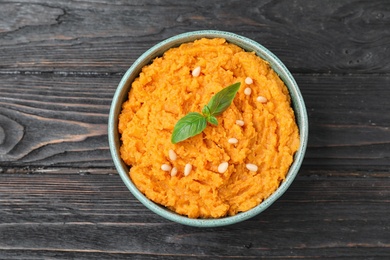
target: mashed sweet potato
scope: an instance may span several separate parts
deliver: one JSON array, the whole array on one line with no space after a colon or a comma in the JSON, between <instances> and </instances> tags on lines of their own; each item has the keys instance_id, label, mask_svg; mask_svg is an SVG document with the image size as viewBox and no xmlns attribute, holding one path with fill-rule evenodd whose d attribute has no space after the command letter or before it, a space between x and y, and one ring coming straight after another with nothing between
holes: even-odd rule
<instances>
[{"instance_id":1,"label":"mashed sweet potato","mask_svg":"<svg viewBox=\"0 0 390 260\"><path fill-rule=\"evenodd\" d=\"M249 210L259 204L276 190L284 179L293 160L293 156L299 146L299 134L287 89L282 81L266 62L257 56L221 39L202 39L170 49L161 57L156 58L150 65L145 66L139 76L132 84L128 100L124 104L119 119L119 130L122 142L120 150L122 159L130 166L130 177L139 190L152 200L180 214L193 218L217 218ZM176 144L171 144L171 135L176 122L189 112L199 112L215 93L236 82L241 82L241 86L232 104L218 119L218 126L208 125L202 133ZM165 164L177 168L177 174L172 177L170 172L160 168ZM223 162L228 162L228 169L223 173L218 173L218 166ZM188 176L184 176L185 164L192 164L192 169ZM256 165L259 170L251 171L245 167L248 163ZM193 76L192 72L199 65L201 69L200 76ZM173 150L177 156L176 161L169 158L169 150ZM227 142L231 138L236 138L239 142L235 144ZM252 84L244 83L247 76L253 80ZM237 124L236 120L244 120L244 125ZM251 90L250 96L245 90L248 86ZM260 102L256 100L258 96L264 97Z\"/></svg>"}]
</instances>

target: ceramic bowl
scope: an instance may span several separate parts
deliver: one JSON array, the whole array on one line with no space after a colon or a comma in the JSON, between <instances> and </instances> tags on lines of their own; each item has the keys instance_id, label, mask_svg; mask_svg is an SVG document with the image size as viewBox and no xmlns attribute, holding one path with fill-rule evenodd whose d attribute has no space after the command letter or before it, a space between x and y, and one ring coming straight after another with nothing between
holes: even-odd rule
<instances>
[{"instance_id":1,"label":"ceramic bowl","mask_svg":"<svg viewBox=\"0 0 390 260\"><path fill-rule=\"evenodd\" d=\"M231 225L248 219L257 215L266 209L280 197L288 188L296 176L303 160L307 144L308 136L308 120L305 105L298 86L292 75L281 61L272 53L260 44L252 40L242 36L228 32L209 30L184 33L172 37L157 44L148 50L138 58L126 72L120 82L114 95L109 115L108 130L109 146L115 166L122 180L132 194L143 204L152 211L161 216L169 220L186 225L200 227L213 227ZM183 43L190 42L202 38L218 38L224 38L229 42L237 45L248 51L253 51L259 56L268 62L284 82L289 90L296 119L300 133L300 146L295 155L294 160L285 179L274 193L260 204L249 211L243 212L236 215L215 219L192 219L175 213L164 207L153 202L138 190L129 177L129 167L121 160L119 151L120 143L120 137L118 131L118 115L120 114L122 103L127 99L131 84L138 75L143 67L151 62L156 57L161 56L164 52L173 47L176 47Z\"/></svg>"}]
</instances>

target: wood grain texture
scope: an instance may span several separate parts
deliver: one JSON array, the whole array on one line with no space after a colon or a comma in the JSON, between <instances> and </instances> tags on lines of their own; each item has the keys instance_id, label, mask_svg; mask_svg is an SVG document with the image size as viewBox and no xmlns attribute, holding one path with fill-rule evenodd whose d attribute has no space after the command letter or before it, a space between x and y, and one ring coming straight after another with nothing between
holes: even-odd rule
<instances>
[{"instance_id":1,"label":"wood grain texture","mask_svg":"<svg viewBox=\"0 0 390 260\"><path fill-rule=\"evenodd\" d=\"M205 29L213 29L231 31L256 40L275 53L293 72L344 73L388 73L390 68L388 61L390 57L390 21L389 17L390 5L389 1L356 0L326 2L320 1L307 2L303 0L293 1L225 1L186 1L179 4L175 1L85 1L81 2L65 1L17 1L11 0L0 4L0 32L0 68L3 73L28 72L109 73L124 72L139 55L159 41L182 32Z\"/></svg>"},{"instance_id":2,"label":"wood grain texture","mask_svg":"<svg viewBox=\"0 0 390 260\"><path fill-rule=\"evenodd\" d=\"M390 170L390 28L390 2L385 0L304 1L274 0L159 1L91 0L76 1L58 0L0 0L0 259L299 259L390 259ZM310 122L309 144L299 175L287 192L265 212L245 222L227 227L202 229L184 226L165 220L147 209L130 194L116 172L108 149L107 122L111 100L122 75L142 53L160 41L179 33L205 29L214 29L234 32L259 42L279 57L293 73L305 100Z\"/></svg>"},{"instance_id":3,"label":"wood grain texture","mask_svg":"<svg viewBox=\"0 0 390 260\"><path fill-rule=\"evenodd\" d=\"M38 165L45 166L54 164L59 165L100 166L112 166L108 150L107 135L107 127L108 113L113 93L115 89L115 84L120 78L108 78L94 77L91 81L91 77L70 77L41 75L37 76L3 76L0 90L2 94L0 98L0 126L4 141L0 145L0 151L1 165Z\"/></svg>"},{"instance_id":4,"label":"wood grain texture","mask_svg":"<svg viewBox=\"0 0 390 260\"><path fill-rule=\"evenodd\" d=\"M298 178L282 198L262 214L244 223L220 228L199 229L175 224L152 213L132 197L116 174L87 175L83 174L33 174L27 175L3 174L0 183L0 258L11 256L20 250L25 250L26 255L37 254L41 257L57 255L65 255L69 251L73 257L98 257L102 258L131 256L136 257L188 257L194 259L210 257L242 259L255 259L259 256L277 258L332 258L341 256L357 259L361 258L386 256L390 246L389 228L390 220L382 217L389 213L389 179L363 179L303 177Z\"/></svg>"},{"instance_id":5,"label":"wood grain texture","mask_svg":"<svg viewBox=\"0 0 390 260\"><path fill-rule=\"evenodd\" d=\"M21 167L31 166L40 167L54 166L75 167L113 167L107 141L107 122L111 99L121 75L117 75L93 77L70 75L40 75L0 75L1 84L0 109L0 140L0 167L16 166ZM390 114L390 103L386 97L390 97L390 77L386 75L377 75L373 78L359 75L336 76L332 75L294 74L306 102L310 125L310 138L304 165L314 169L343 170L358 171L356 170L387 171L390 167Z\"/></svg>"},{"instance_id":6,"label":"wood grain texture","mask_svg":"<svg viewBox=\"0 0 390 260\"><path fill-rule=\"evenodd\" d=\"M306 102L310 122L309 126L310 132L309 147L304 165L319 169L347 170L349 169L365 171L380 170L388 173L390 166L390 114L386 111L390 111L390 103L388 99L390 95L390 78L386 75L377 75L370 77L361 75L353 76L316 75L306 76L299 75L296 78Z\"/></svg>"}]
</instances>

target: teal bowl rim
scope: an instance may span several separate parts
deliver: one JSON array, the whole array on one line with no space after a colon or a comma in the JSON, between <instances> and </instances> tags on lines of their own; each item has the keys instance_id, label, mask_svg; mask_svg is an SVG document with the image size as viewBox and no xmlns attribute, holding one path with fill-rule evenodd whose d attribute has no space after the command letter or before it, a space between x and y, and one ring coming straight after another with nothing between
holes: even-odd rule
<instances>
[{"instance_id":1,"label":"teal bowl rim","mask_svg":"<svg viewBox=\"0 0 390 260\"><path fill-rule=\"evenodd\" d=\"M307 113L304 101L298 86L292 75L283 63L270 51L260 44L250 39L230 32L214 30L202 30L184 33L171 37L153 46L139 57L126 72L119 83L113 98L110 110L108 122L108 136L110 151L116 168L122 180L131 193L148 209L166 219L185 225L197 227L216 227L230 225L247 220L261 213L277 200L288 188L296 177L303 160L307 146L308 136L308 120ZM267 61L285 83L290 93L292 104L300 134L300 146L294 157L294 160L289 170L285 179L276 191L261 203L255 207L245 212L238 213L237 215L214 219L192 219L178 214L166 208L151 201L142 193L138 189L132 182L128 174L129 168L122 160L119 153L120 141L118 130L118 116L121 110L122 104L127 99L131 84L138 75L143 67L151 62L153 58L160 56L167 50L186 42L190 42L201 38L224 38L229 42L239 46L247 51L253 51L259 56Z\"/></svg>"}]
</instances>

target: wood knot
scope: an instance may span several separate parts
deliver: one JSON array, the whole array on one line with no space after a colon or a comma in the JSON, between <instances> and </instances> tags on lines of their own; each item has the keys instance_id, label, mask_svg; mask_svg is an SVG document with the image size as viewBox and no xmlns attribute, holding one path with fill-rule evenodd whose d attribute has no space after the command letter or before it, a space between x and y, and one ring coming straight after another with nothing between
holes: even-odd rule
<instances>
[{"instance_id":1,"label":"wood knot","mask_svg":"<svg viewBox=\"0 0 390 260\"><path fill-rule=\"evenodd\" d=\"M17 122L5 116L0 114L0 154L1 158L6 159L8 153L19 143L22 138L24 134L24 127Z\"/></svg>"}]
</instances>

